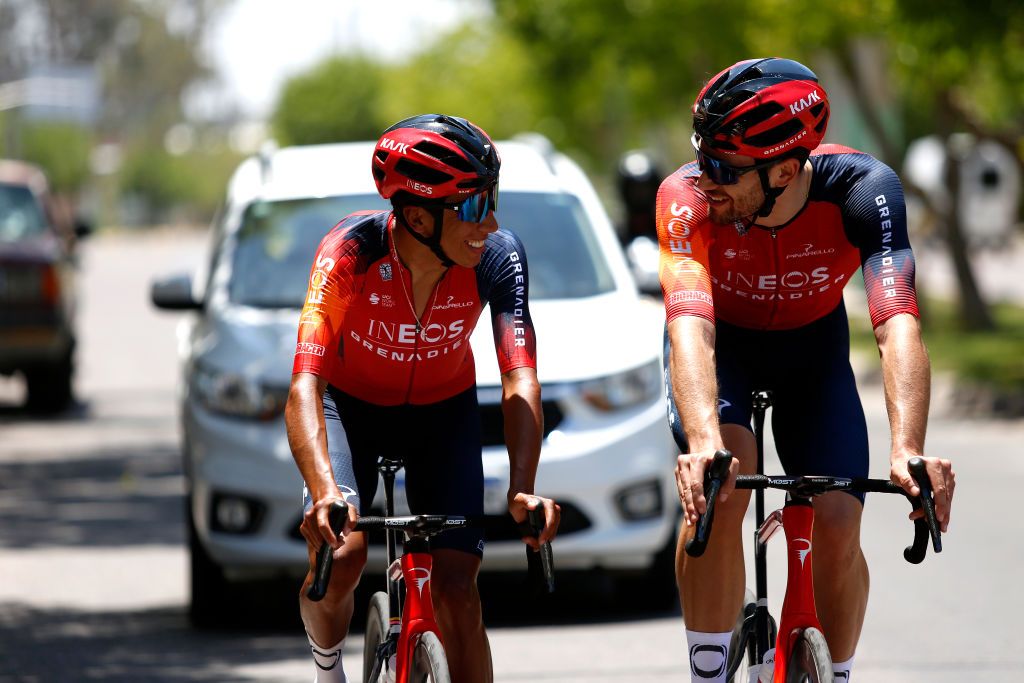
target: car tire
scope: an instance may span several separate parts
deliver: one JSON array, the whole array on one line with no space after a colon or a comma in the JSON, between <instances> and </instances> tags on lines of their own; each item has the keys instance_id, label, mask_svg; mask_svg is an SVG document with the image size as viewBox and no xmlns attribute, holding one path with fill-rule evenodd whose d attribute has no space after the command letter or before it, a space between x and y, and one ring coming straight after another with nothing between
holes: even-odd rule
<instances>
[{"instance_id":1,"label":"car tire","mask_svg":"<svg viewBox=\"0 0 1024 683\"><path fill-rule=\"evenodd\" d=\"M65 356L55 363L27 368L24 372L27 388L26 408L29 412L37 414L54 414L62 411L70 405L72 398L72 387L74 370L72 354L70 350Z\"/></svg>"},{"instance_id":2,"label":"car tire","mask_svg":"<svg viewBox=\"0 0 1024 683\"><path fill-rule=\"evenodd\" d=\"M194 627L205 628L221 625L229 611L229 585L220 566L215 563L204 548L196 530L191 511L191 504L189 500L186 515L188 523L190 586L189 620Z\"/></svg>"}]
</instances>

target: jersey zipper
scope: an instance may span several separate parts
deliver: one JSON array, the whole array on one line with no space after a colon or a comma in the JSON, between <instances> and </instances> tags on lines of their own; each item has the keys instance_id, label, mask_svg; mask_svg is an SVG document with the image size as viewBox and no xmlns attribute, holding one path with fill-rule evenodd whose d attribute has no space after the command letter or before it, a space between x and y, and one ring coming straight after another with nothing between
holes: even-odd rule
<instances>
[{"instance_id":1,"label":"jersey zipper","mask_svg":"<svg viewBox=\"0 0 1024 683\"><path fill-rule=\"evenodd\" d=\"M415 338L413 350L413 359L411 363L411 370L405 400L406 405L410 402L414 384L419 347L420 335L422 329L428 325L441 283L448 274L447 270L433 287L431 295L428 301L423 322L417 315L413 298L409 290L411 286L411 271L406 268L397 257L397 253L392 254L399 268L399 278L404 295L415 323ZM406 271L409 275L410 284L407 288L405 276Z\"/></svg>"},{"instance_id":2,"label":"jersey zipper","mask_svg":"<svg viewBox=\"0 0 1024 683\"><path fill-rule=\"evenodd\" d=\"M772 248L773 264L773 268L776 277L775 282L775 293L768 323L765 329L769 329L775 321L775 317L779 306L781 294L781 273L778 241L776 227L770 227L770 233Z\"/></svg>"}]
</instances>

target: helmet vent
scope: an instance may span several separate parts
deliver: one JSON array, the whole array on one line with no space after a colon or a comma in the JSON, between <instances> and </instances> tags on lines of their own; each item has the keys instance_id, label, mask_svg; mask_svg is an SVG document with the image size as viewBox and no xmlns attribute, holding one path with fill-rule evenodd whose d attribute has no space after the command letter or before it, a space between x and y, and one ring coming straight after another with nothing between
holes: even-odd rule
<instances>
[{"instance_id":1,"label":"helmet vent","mask_svg":"<svg viewBox=\"0 0 1024 683\"><path fill-rule=\"evenodd\" d=\"M377 150L375 153L376 158L385 163L389 155L388 151L381 150Z\"/></svg>"},{"instance_id":2,"label":"helmet vent","mask_svg":"<svg viewBox=\"0 0 1024 683\"><path fill-rule=\"evenodd\" d=\"M810 109L811 116L818 117L824 108L824 103L819 103L815 105Z\"/></svg>"},{"instance_id":3,"label":"helmet vent","mask_svg":"<svg viewBox=\"0 0 1024 683\"><path fill-rule=\"evenodd\" d=\"M377 182L378 183L382 183L386 175L384 171L376 166L372 167L372 172Z\"/></svg>"},{"instance_id":4,"label":"helmet vent","mask_svg":"<svg viewBox=\"0 0 1024 683\"><path fill-rule=\"evenodd\" d=\"M472 166L464 159L450 150L438 144L427 141L421 141L412 148L438 160L462 172L474 172Z\"/></svg>"},{"instance_id":5,"label":"helmet vent","mask_svg":"<svg viewBox=\"0 0 1024 683\"><path fill-rule=\"evenodd\" d=\"M798 134L803 128L803 124L797 119L791 119L776 127L764 132L750 137L745 140L746 143L757 147L766 147L780 143Z\"/></svg>"},{"instance_id":6,"label":"helmet vent","mask_svg":"<svg viewBox=\"0 0 1024 683\"><path fill-rule=\"evenodd\" d=\"M438 185L450 181L453 177L448 174L422 165L411 161L406 158L402 158L396 164L395 169L398 173L414 181L432 185Z\"/></svg>"}]
</instances>

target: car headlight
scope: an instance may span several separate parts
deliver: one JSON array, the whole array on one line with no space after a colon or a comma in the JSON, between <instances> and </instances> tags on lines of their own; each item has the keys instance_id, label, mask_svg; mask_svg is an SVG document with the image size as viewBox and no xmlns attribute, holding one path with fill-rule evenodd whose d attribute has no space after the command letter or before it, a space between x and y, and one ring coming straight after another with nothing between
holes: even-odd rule
<instances>
[{"instance_id":1,"label":"car headlight","mask_svg":"<svg viewBox=\"0 0 1024 683\"><path fill-rule=\"evenodd\" d=\"M619 410L631 407L653 400L662 391L662 370L660 361L656 360L645 365L614 375L581 383L581 394L589 404L603 411Z\"/></svg>"},{"instance_id":2,"label":"car headlight","mask_svg":"<svg viewBox=\"0 0 1024 683\"><path fill-rule=\"evenodd\" d=\"M192 375L191 386L192 392L199 402L211 411L233 416L263 420L272 420L283 412L288 393L287 387L271 386L263 384L253 378L235 373L218 371L211 368L196 364Z\"/></svg>"}]
</instances>

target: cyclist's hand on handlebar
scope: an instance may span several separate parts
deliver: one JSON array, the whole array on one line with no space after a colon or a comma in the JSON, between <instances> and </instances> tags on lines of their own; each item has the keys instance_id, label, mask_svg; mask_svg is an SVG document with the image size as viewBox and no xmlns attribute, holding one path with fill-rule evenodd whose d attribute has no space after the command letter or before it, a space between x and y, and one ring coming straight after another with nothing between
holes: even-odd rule
<instances>
[{"instance_id":1,"label":"cyclist's hand on handlebar","mask_svg":"<svg viewBox=\"0 0 1024 683\"><path fill-rule=\"evenodd\" d=\"M537 551L543 543L551 541L555 537L560 521L561 507L551 499L531 494L520 492L514 493L510 492L508 509L514 520L518 523L524 522L528 516L528 510L543 508L545 524L538 537L525 536L521 537L525 543Z\"/></svg>"},{"instance_id":2,"label":"cyclist's hand on handlebar","mask_svg":"<svg viewBox=\"0 0 1024 683\"><path fill-rule=\"evenodd\" d=\"M932 457L922 457L931 483L935 505L935 511L942 532L947 532L953 496L955 488L955 476L949 460ZM913 454L904 455L894 455L891 462L891 480L902 488L911 496L920 496L920 489L909 472L908 463ZM914 519L921 518L924 514L923 510L916 508L909 518Z\"/></svg>"},{"instance_id":3,"label":"cyclist's hand on handlebar","mask_svg":"<svg viewBox=\"0 0 1024 683\"><path fill-rule=\"evenodd\" d=\"M300 531L307 542L315 551L325 542L337 551L344 543L344 539L358 520L358 512L355 505L348 505L348 519L341 534L336 536L331 528L329 517L331 506L336 501L345 502L344 497L339 493L328 495L315 501L312 507L304 513Z\"/></svg>"},{"instance_id":4,"label":"cyclist's hand on handlebar","mask_svg":"<svg viewBox=\"0 0 1024 683\"><path fill-rule=\"evenodd\" d=\"M681 504L688 524L696 524L699 514L705 514L707 507L707 502L704 496L704 475L714 459L716 449L710 449L693 453L679 455L677 459L676 482ZM730 464L728 477L723 483L718 498L720 502L726 501L735 487L736 476L738 471L738 460L734 457Z\"/></svg>"}]
</instances>

